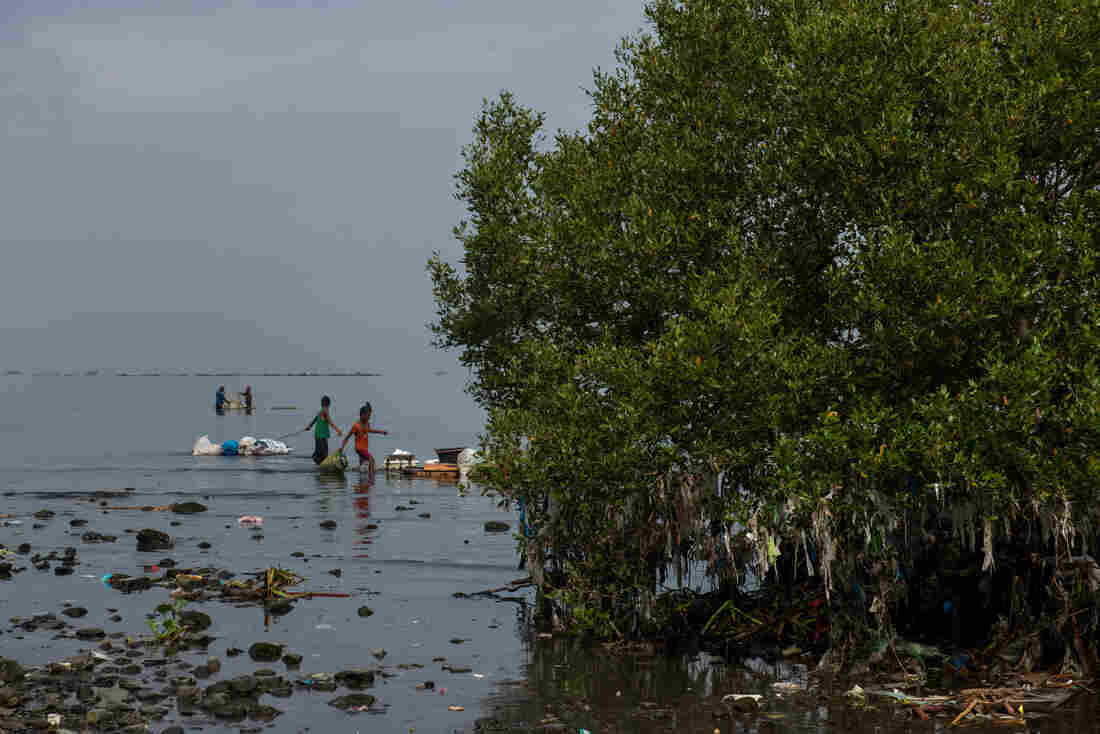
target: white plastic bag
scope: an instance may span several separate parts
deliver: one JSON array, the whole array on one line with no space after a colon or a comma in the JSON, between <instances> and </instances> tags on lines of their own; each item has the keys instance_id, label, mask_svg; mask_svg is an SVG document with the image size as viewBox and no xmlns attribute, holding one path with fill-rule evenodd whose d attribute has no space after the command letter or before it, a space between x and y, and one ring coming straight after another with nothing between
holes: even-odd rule
<instances>
[{"instance_id":1,"label":"white plastic bag","mask_svg":"<svg viewBox=\"0 0 1100 734\"><path fill-rule=\"evenodd\" d=\"M192 452L193 456L200 456L221 455L221 446L210 441L207 435L202 435L195 442Z\"/></svg>"}]
</instances>

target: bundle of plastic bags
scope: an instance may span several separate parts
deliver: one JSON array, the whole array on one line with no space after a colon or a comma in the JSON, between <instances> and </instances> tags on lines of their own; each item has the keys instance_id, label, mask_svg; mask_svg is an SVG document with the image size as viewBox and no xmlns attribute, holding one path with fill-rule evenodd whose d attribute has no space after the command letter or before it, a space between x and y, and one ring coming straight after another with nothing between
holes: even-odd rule
<instances>
[{"instance_id":1,"label":"bundle of plastic bags","mask_svg":"<svg viewBox=\"0 0 1100 734\"><path fill-rule=\"evenodd\" d=\"M258 439L246 436L238 440L232 440L219 444L213 443L206 434L198 438L193 446L192 455L197 456L223 456L246 455L254 456L271 455L285 455L291 453L292 449L283 442L273 439Z\"/></svg>"}]
</instances>

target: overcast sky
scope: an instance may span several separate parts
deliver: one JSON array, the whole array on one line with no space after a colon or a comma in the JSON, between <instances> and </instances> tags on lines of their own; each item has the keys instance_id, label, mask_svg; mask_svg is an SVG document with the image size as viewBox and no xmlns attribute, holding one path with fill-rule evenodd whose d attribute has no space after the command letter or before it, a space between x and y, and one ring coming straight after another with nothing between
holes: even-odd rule
<instances>
[{"instance_id":1,"label":"overcast sky","mask_svg":"<svg viewBox=\"0 0 1100 734\"><path fill-rule=\"evenodd\" d=\"M433 353L425 325L435 314L424 264L433 250L460 257L450 230L462 215L452 182L482 100L505 88L548 116L549 128L582 129L591 114L586 89L595 67L611 68L617 40L643 27L642 0L407 0L403 2L153 2L133 0L2 0L0 9L0 183L0 368L173 367L397 369L413 360L422 366L455 369L455 355Z\"/></svg>"}]
</instances>

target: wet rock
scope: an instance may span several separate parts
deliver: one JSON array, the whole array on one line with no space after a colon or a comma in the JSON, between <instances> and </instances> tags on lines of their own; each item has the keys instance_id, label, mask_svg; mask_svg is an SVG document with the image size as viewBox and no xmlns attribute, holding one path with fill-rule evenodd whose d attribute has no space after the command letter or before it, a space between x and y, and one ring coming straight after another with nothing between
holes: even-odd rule
<instances>
[{"instance_id":1,"label":"wet rock","mask_svg":"<svg viewBox=\"0 0 1100 734\"><path fill-rule=\"evenodd\" d=\"M54 572L56 576L64 576L73 574L73 569L71 567L62 565L54 568Z\"/></svg>"},{"instance_id":2,"label":"wet rock","mask_svg":"<svg viewBox=\"0 0 1100 734\"><path fill-rule=\"evenodd\" d=\"M334 677L337 683L347 688L355 690L373 686L375 681L375 672L367 669L349 669L337 673Z\"/></svg>"},{"instance_id":3,"label":"wet rock","mask_svg":"<svg viewBox=\"0 0 1100 734\"><path fill-rule=\"evenodd\" d=\"M4 707L13 708L18 707L21 702L23 697L15 687L6 686L0 688L0 707Z\"/></svg>"},{"instance_id":4,"label":"wet rock","mask_svg":"<svg viewBox=\"0 0 1100 734\"><path fill-rule=\"evenodd\" d=\"M216 717L224 719L242 719L248 715L249 708L248 704L238 701L229 701L221 705L212 708L212 711Z\"/></svg>"},{"instance_id":5,"label":"wet rock","mask_svg":"<svg viewBox=\"0 0 1100 734\"><path fill-rule=\"evenodd\" d=\"M265 642L258 642L250 646L248 653L253 660L263 662L271 662L278 661L282 655L283 645L275 643Z\"/></svg>"},{"instance_id":6,"label":"wet rock","mask_svg":"<svg viewBox=\"0 0 1100 734\"><path fill-rule=\"evenodd\" d=\"M293 693L293 686L286 679L276 676L262 679L259 682L259 690L264 693L277 697L284 698L290 697Z\"/></svg>"},{"instance_id":7,"label":"wet rock","mask_svg":"<svg viewBox=\"0 0 1100 734\"><path fill-rule=\"evenodd\" d=\"M146 528L141 530L137 533L137 550L146 552L153 551L171 549L174 544L172 538L166 533L153 529Z\"/></svg>"},{"instance_id":8,"label":"wet rock","mask_svg":"<svg viewBox=\"0 0 1100 734\"><path fill-rule=\"evenodd\" d=\"M205 550L209 549L212 547L210 542L204 541L203 541L198 544L198 548Z\"/></svg>"},{"instance_id":9,"label":"wet rock","mask_svg":"<svg viewBox=\"0 0 1100 734\"><path fill-rule=\"evenodd\" d=\"M510 529L510 525L507 523L499 521L487 521L484 525L485 532L493 533L500 532L505 532Z\"/></svg>"},{"instance_id":10,"label":"wet rock","mask_svg":"<svg viewBox=\"0 0 1100 734\"><path fill-rule=\"evenodd\" d=\"M229 681L229 685L234 693L242 695L247 695L251 694L257 690L258 686L256 678L251 675L244 675L234 678Z\"/></svg>"},{"instance_id":11,"label":"wet rock","mask_svg":"<svg viewBox=\"0 0 1100 734\"><path fill-rule=\"evenodd\" d=\"M94 531L88 531L81 536L81 540L86 543L92 543L117 542L117 536L100 534Z\"/></svg>"},{"instance_id":12,"label":"wet rock","mask_svg":"<svg viewBox=\"0 0 1100 734\"><path fill-rule=\"evenodd\" d=\"M206 506L196 502L185 502L171 505L171 510L176 513L183 514L194 514L208 511Z\"/></svg>"},{"instance_id":13,"label":"wet rock","mask_svg":"<svg viewBox=\"0 0 1100 734\"><path fill-rule=\"evenodd\" d=\"M333 529L337 527L337 523L333 520L325 520L319 524L321 528L328 529Z\"/></svg>"},{"instance_id":14,"label":"wet rock","mask_svg":"<svg viewBox=\"0 0 1100 734\"><path fill-rule=\"evenodd\" d=\"M366 606L363 606L358 609L358 617L369 617L373 615L374 611L370 608Z\"/></svg>"},{"instance_id":15,"label":"wet rock","mask_svg":"<svg viewBox=\"0 0 1100 734\"><path fill-rule=\"evenodd\" d=\"M281 616L286 614L293 610L294 606L293 601L286 599L277 599L266 603L265 606L268 612L277 616Z\"/></svg>"},{"instance_id":16,"label":"wet rock","mask_svg":"<svg viewBox=\"0 0 1100 734\"><path fill-rule=\"evenodd\" d=\"M46 509L42 509L34 513L34 517L40 519L47 519L52 518L57 514L50 510Z\"/></svg>"},{"instance_id":17,"label":"wet rock","mask_svg":"<svg viewBox=\"0 0 1100 734\"><path fill-rule=\"evenodd\" d=\"M338 578L342 576L342 570L338 568L336 569L332 569L328 571L329 574L334 576Z\"/></svg>"},{"instance_id":18,"label":"wet rock","mask_svg":"<svg viewBox=\"0 0 1100 734\"><path fill-rule=\"evenodd\" d=\"M100 704L108 708L117 708L125 706L130 698L130 692L123 688L115 687L107 688L95 688L95 693Z\"/></svg>"},{"instance_id":19,"label":"wet rock","mask_svg":"<svg viewBox=\"0 0 1100 734\"><path fill-rule=\"evenodd\" d=\"M131 577L124 574L112 574L108 580L108 584L114 589L127 593L146 590L152 587L153 583L151 578L145 577Z\"/></svg>"},{"instance_id":20,"label":"wet rock","mask_svg":"<svg viewBox=\"0 0 1100 734\"><path fill-rule=\"evenodd\" d=\"M374 696L367 694L349 694L329 701L329 705L348 712L354 712L367 709L373 705L376 700Z\"/></svg>"},{"instance_id":21,"label":"wet rock","mask_svg":"<svg viewBox=\"0 0 1100 734\"><path fill-rule=\"evenodd\" d=\"M16 552L20 554L28 554L31 550L31 545L28 543L22 543L17 547Z\"/></svg>"},{"instance_id":22,"label":"wet rock","mask_svg":"<svg viewBox=\"0 0 1100 734\"><path fill-rule=\"evenodd\" d=\"M103 628L91 627L89 628L83 628L76 631L75 635L78 639L88 641L102 639L106 636Z\"/></svg>"},{"instance_id":23,"label":"wet rock","mask_svg":"<svg viewBox=\"0 0 1100 734\"><path fill-rule=\"evenodd\" d=\"M74 519L69 522L71 527L81 527L87 525L88 520L82 519Z\"/></svg>"},{"instance_id":24,"label":"wet rock","mask_svg":"<svg viewBox=\"0 0 1100 734\"><path fill-rule=\"evenodd\" d=\"M181 686L176 689L176 695L178 699L186 701L197 701L201 695L201 689L196 686Z\"/></svg>"},{"instance_id":25,"label":"wet rock","mask_svg":"<svg viewBox=\"0 0 1100 734\"><path fill-rule=\"evenodd\" d=\"M334 678L328 674L324 673L315 673L310 675L299 678L296 682L297 685L313 690L326 692L333 691L338 687Z\"/></svg>"},{"instance_id":26,"label":"wet rock","mask_svg":"<svg viewBox=\"0 0 1100 734\"><path fill-rule=\"evenodd\" d=\"M193 610L183 610L178 613L177 617L180 624L194 631L202 631L208 629L212 624L212 620L209 615L199 611Z\"/></svg>"},{"instance_id":27,"label":"wet rock","mask_svg":"<svg viewBox=\"0 0 1100 734\"><path fill-rule=\"evenodd\" d=\"M295 667L300 665L303 659L302 655L294 653L287 653L282 658L283 663L288 667Z\"/></svg>"}]
</instances>

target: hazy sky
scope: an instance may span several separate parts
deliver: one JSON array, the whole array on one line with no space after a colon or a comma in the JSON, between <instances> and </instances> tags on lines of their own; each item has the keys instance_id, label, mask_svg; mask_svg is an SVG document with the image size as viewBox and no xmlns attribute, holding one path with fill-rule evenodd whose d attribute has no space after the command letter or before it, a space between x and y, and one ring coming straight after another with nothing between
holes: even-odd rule
<instances>
[{"instance_id":1,"label":"hazy sky","mask_svg":"<svg viewBox=\"0 0 1100 734\"><path fill-rule=\"evenodd\" d=\"M594 67L611 68L617 41L643 26L642 0L407 0L403 2L149 2L145 0L2 0L0 9L0 200L0 367L68 369L90 367L327 367L392 370L410 362L453 369L455 355L433 353L425 325L435 314L424 264L434 249L459 258L450 230L462 215L452 182L482 99L510 88L523 103L547 113L550 128L581 129L591 115L586 95Z\"/></svg>"}]
</instances>

